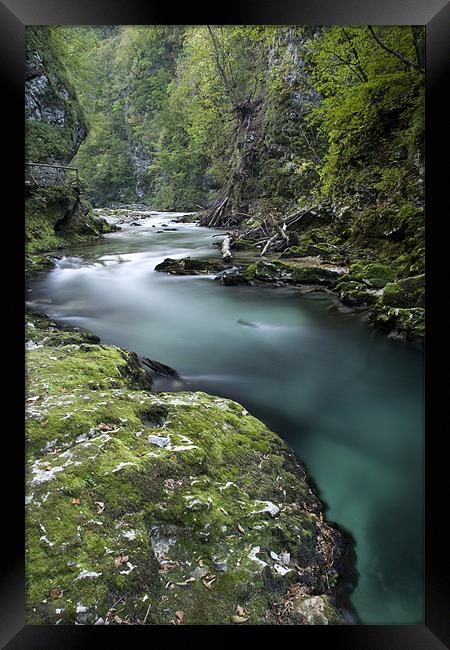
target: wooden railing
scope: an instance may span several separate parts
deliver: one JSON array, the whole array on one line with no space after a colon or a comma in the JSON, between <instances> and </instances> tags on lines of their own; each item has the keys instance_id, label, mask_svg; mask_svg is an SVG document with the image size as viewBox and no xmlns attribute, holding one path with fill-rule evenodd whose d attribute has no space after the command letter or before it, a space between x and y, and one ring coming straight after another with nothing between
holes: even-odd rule
<instances>
[{"instance_id":1,"label":"wooden railing","mask_svg":"<svg viewBox=\"0 0 450 650\"><path fill-rule=\"evenodd\" d=\"M60 186L62 185L72 187L80 191L81 189L78 172L78 168L53 164L47 164L31 162L25 162L25 187L32 189L45 186Z\"/></svg>"}]
</instances>

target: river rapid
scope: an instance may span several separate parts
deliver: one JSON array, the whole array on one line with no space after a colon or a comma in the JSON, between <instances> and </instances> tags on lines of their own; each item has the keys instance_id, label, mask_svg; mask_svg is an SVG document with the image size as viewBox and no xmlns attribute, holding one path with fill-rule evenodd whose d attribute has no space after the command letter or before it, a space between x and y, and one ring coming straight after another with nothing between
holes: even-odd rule
<instances>
[{"instance_id":1,"label":"river rapid","mask_svg":"<svg viewBox=\"0 0 450 650\"><path fill-rule=\"evenodd\" d=\"M361 315L344 311L334 296L320 292L301 294L298 289L248 286L225 287L209 276L171 276L153 270L166 257L218 256L214 243L222 232L175 221L182 213L150 213L135 226L128 224L97 243L56 252L56 268L33 279L27 290L29 308L96 333L105 342L125 347L174 367L187 380L183 390L200 390L235 399L286 440L305 464L328 508L327 517L349 531L355 537L359 580L351 600L364 624L413 624L424 622L423 575L423 351L421 347L390 340L371 329Z\"/></svg>"}]
</instances>

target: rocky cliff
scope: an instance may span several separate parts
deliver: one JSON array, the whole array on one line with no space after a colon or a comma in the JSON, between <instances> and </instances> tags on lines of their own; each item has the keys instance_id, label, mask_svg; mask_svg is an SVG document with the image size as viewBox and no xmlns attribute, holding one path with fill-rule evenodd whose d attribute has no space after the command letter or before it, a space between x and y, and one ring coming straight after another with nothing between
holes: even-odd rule
<instances>
[{"instance_id":1,"label":"rocky cliff","mask_svg":"<svg viewBox=\"0 0 450 650\"><path fill-rule=\"evenodd\" d=\"M69 81L48 27L27 27L25 73L25 112L26 120L25 161L30 162L57 165L67 165L72 161L88 131L86 118ZM106 222L95 218L88 204L81 201L79 189L67 184L53 184L56 173L53 168L37 168L38 187L27 191L26 202L26 238L28 254L44 251L64 246L73 241L84 241L97 238L108 229ZM28 258L29 269L42 264L42 260L32 256Z\"/></svg>"}]
</instances>

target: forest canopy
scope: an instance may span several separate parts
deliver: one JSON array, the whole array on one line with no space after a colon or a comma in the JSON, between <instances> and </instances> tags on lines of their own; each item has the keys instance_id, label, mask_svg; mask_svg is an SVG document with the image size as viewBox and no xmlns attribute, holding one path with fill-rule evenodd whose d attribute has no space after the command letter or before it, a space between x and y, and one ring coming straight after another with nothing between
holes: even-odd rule
<instances>
[{"instance_id":1,"label":"forest canopy","mask_svg":"<svg viewBox=\"0 0 450 650\"><path fill-rule=\"evenodd\" d=\"M117 201L144 201L156 209L197 209L228 195L228 209L246 212L267 199L275 205L298 205L329 199L335 200L364 191L371 200L389 200L394 192L400 201L416 203L422 195L424 78L424 32L420 26L344 26L324 27L224 26L133 26L71 27L53 27L50 32L88 118L90 131L76 158L84 185L95 204Z\"/></svg>"}]
</instances>

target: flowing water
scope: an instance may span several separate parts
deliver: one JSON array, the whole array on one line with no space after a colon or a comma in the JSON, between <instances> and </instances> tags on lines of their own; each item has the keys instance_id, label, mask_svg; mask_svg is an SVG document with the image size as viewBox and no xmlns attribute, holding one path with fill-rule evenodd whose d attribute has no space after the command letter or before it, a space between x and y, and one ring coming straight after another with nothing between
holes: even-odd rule
<instances>
[{"instance_id":1,"label":"flowing water","mask_svg":"<svg viewBox=\"0 0 450 650\"><path fill-rule=\"evenodd\" d=\"M319 489L322 500L329 506L326 517L350 531L355 539L360 578L352 599L363 623L423 623L423 356L421 348L393 341L371 330L361 315L340 313L335 297L322 293L301 294L298 290L267 287L224 287L207 276L172 276L154 271L155 265L167 257L219 255L213 245L219 232L172 220L179 214L157 213L139 221L140 226L127 225L94 245L76 247L64 252L55 269L34 279L28 290L29 307L96 333L105 342L125 347L176 368L189 382L188 390L201 390L235 399L284 438L302 460Z\"/></svg>"}]
</instances>

